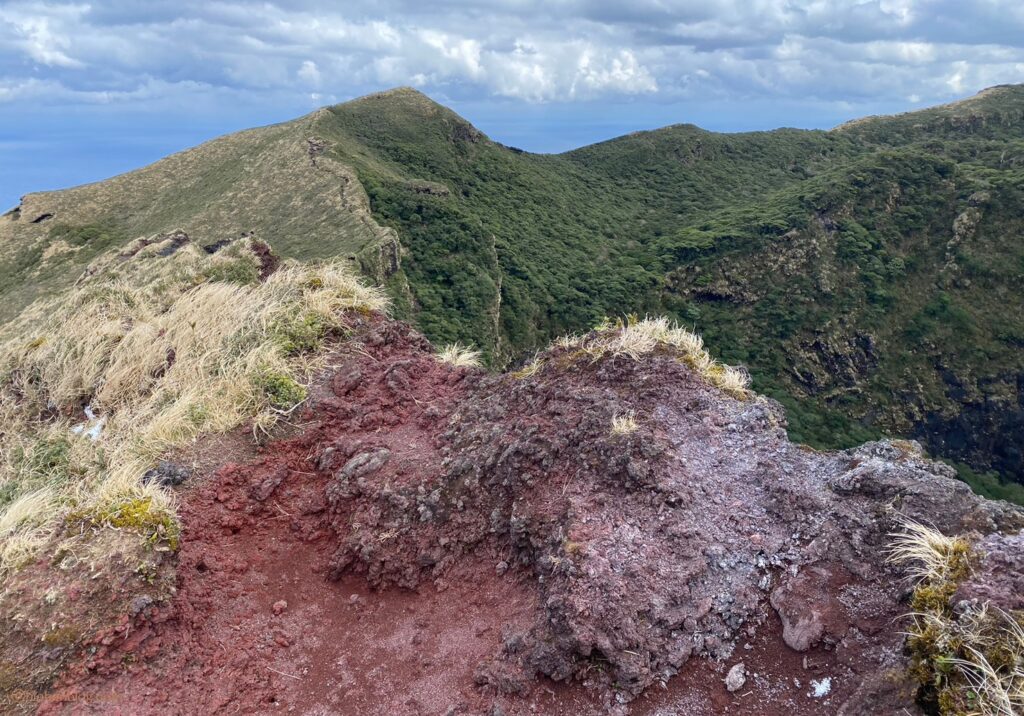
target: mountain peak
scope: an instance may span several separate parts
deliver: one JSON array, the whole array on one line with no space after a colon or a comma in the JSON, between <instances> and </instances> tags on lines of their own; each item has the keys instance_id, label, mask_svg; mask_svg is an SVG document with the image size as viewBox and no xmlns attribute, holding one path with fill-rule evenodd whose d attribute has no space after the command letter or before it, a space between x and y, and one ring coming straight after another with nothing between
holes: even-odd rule
<instances>
[{"instance_id":1,"label":"mountain peak","mask_svg":"<svg viewBox=\"0 0 1024 716\"><path fill-rule=\"evenodd\" d=\"M451 112L448 108L432 99L421 91L409 86L401 86L386 90L367 94L339 104L334 105L329 109L342 110L346 108L372 106L383 109L420 113Z\"/></svg>"},{"instance_id":2,"label":"mountain peak","mask_svg":"<svg viewBox=\"0 0 1024 716\"><path fill-rule=\"evenodd\" d=\"M405 86L370 94L325 108L331 113L348 129L366 141L374 142L374 137L388 144L399 138L420 143L427 141L427 135L439 133L459 139L466 139L475 142L487 139L485 135L457 113L414 88Z\"/></svg>"}]
</instances>

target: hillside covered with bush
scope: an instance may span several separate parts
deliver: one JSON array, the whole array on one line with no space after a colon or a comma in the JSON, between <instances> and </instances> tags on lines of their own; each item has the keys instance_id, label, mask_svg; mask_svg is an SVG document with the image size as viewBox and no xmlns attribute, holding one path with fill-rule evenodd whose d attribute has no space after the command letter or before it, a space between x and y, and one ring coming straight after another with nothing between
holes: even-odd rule
<instances>
[{"instance_id":1,"label":"hillside covered with bush","mask_svg":"<svg viewBox=\"0 0 1024 716\"><path fill-rule=\"evenodd\" d=\"M634 134L560 155L536 155L494 142L462 118L414 90L400 89L329 107L290 123L232 135L110 181L63 192L30 195L0 222L0 275L7 319L42 292L61 291L104 249L148 234L182 228L200 246L251 233L285 256L305 260L341 256L390 289L397 316L412 319L434 342L474 344L494 368L522 362L556 336L587 330L606 316L665 314L706 335L723 360L747 366L755 388L784 402L793 439L816 446L844 447L885 434L920 438L932 453L963 464L960 472L987 495L1020 499L1020 489L995 477L1024 481L1024 457L1017 436L1024 426L1024 131L1024 87L1004 85L951 105L898 116L863 119L828 131L782 130L720 135L687 124Z\"/></svg>"}]
</instances>

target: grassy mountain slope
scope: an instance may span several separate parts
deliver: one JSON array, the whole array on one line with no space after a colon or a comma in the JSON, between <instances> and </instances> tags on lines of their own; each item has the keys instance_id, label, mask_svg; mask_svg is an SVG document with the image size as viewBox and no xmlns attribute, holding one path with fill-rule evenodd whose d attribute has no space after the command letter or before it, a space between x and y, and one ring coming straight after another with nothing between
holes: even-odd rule
<instances>
[{"instance_id":1,"label":"grassy mountain slope","mask_svg":"<svg viewBox=\"0 0 1024 716\"><path fill-rule=\"evenodd\" d=\"M1024 197L1012 182L982 188L963 168L945 158L918 150L876 152L801 185L797 191L782 191L752 207L725 211L691 229L707 246L671 272L671 296L682 303L675 309L694 318L729 360L746 362L755 369L756 382L789 405L796 437L815 442L857 442L877 430L920 436L938 453L970 459L981 452L1009 472L1021 472L1020 454L1009 436L1021 433L1021 318L1024 314L1024 297L1017 288L1024 277L1024 250L1019 208ZM766 231L763 216L781 216L778 226Z\"/></svg>"},{"instance_id":2,"label":"grassy mountain slope","mask_svg":"<svg viewBox=\"0 0 1024 716\"><path fill-rule=\"evenodd\" d=\"M683 218L804 179L811 167L828 166L835 156L850 153L850 141L820 132L783 131L737 135L716 135L687 125L641 134L561 156L533 155L492 142L463 119L412 90L395 90L330 108L329 120L319 125L338 159L355 167L368 192L376 219L396 228L412 258L406 266L416 296L420 323L437 339L470 341L480 344L493 362L500 364L546 342L552 335L588 326L605 314L630 310L653 310L660 304L664 270L652 240L678 228Z\"/></svg>"},{"instance_id":3,"label":"grassy mountain slope","mask_svg":"<svg viewBox=\"0 0 1024 716\"><path fill-rule=\"evenodd\" d=\"M1022 329L1020 188L1024 90L1005 86L956 104L892 118L872 118L825 133L793 130L723 135L684 125L635 134L558 156L533 156L491 142L459 117L411 90L386 93L330 109L333 150L360 173L378 221L395 227L411 257L405 264L424 328L438 339L476 342L499 365L565 330L578 330L604 313L666 311L705 332L727 359L749 364L757 386L780 397L790 409L795 437L817 445L849 445L884 432L920 437L939 454L1021 476L1024 471L1020 449L1006 439L1024 426L1020 333Z\"/></svg>"},{"instance_id":4,"label":"grassy mountain slope","mask_svg":"<svg viewBox=\"0 0 1024 716\"><path fill-rule=\"evenodd\" d=\"M904 115L861 119L828 132L792 130L722 135L685 125L638 133L560 155L534 155L493 142L462 118L411 89L392 90L319 111L294 122L226 137L107 183L27 197L16 218L0 219L0 275L7 318L34 295L55 290L88 263L99 246L181 227L201 244L252 231L287 256L303 259L345 254L393 292L398 314L414 319L434 341L475 343L496 367L518 359L559 334L585 329L607 314L666 312L705 334L726 360L748 364L757 389L776 395L789 409L794 437L816 445L846 445L884 432L919 437L936 453L1024 480L1024 457L1013 436L1024 433L1024 166L1024 87L997 87L958 103ZM988 478L991 491L1009 489ZM55 217L32 225L45 212Z\"/></svg>"},{"instance_id":5,"label":"grassy mountain slope","mask_svg":"<svg viewBox=\"0 0 1024 716\"><path fill-rule=\"evenodd\" d=\"M319 156L319 148L308 141L319 112L291 122L229 135L169 157L142 169L101 182L68 190L27 195L20 206L0 218L0 319L9 320L32 300L67 288L90 262L109 248L124 245L135 238L182 229L196 242L206 245L247 235L272 242L277 253L303 260L349 255L372 275L377 253L398 253L393 233L375 224L368 212L365 194L349 168Z\"/></svg>"}]
</instances>

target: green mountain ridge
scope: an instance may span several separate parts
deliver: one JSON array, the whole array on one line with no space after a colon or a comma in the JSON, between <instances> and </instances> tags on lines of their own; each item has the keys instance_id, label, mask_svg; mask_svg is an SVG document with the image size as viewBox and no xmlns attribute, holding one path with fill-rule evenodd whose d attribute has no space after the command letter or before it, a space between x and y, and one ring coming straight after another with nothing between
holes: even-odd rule
<instances>
[{"instance_id":1,"label":"green mountain ridge","mask_svg":"<svg viewBox=\"0 0 1024 716\"><path fill-rule=\"evenodd\" d=\"M792 437L818 446L845 446L884 433L920 438L933 453L1024 481L1024 290L1024 86L1001 86L949 105L891 117L864 118L827 131L797 130L720 134L683 124L628 135L559 155L532 154L496 143L449 109L408 88L371 95L283 124L230 135L112 180L64 191L29 195L0 221L0 319L9 319L36 297L68 287L100 251L135 238L180 229L204 245L252 233L284 256L306 261L343 254L392 291L398 315L414 320L433 341L475 343L496 368L518 361L560 334L586 329L606 315L665 313L700 331L723 360L748 366L756 389L779 398L789 410ZM1013 489L987 477L990 495Z\"/></svg>"}]
</instances>

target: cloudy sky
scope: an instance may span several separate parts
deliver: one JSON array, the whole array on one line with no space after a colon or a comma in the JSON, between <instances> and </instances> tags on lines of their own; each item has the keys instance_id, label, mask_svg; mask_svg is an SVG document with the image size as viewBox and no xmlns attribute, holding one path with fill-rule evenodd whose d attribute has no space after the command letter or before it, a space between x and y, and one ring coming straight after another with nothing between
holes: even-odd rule
<instances>
[{"instance_id":1,"label":"cloudy sky","mask_svg":"<svg viewBox=\"0 0 1024 716\"><path fill-rule=\"evenodd\" d=\"M791 126L824 128L863 114L903 111L968 95L993 84L1024 81L1024 2L1020 0L429 0L269 0L96 0L80 2L0 0L0 210L15 205L23 192L69 186L127 170L225 132L291 118L321 106L392 86L413 85L459 112L496 140L534 151L559 151L638 129L686 121L723 131Z\"/></svg>"}]
</instances>

